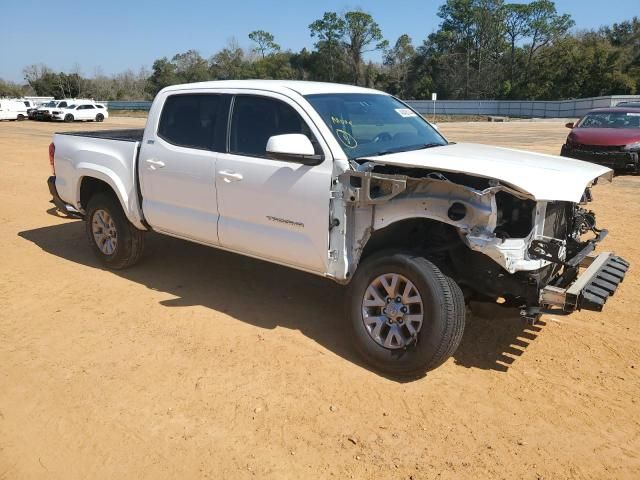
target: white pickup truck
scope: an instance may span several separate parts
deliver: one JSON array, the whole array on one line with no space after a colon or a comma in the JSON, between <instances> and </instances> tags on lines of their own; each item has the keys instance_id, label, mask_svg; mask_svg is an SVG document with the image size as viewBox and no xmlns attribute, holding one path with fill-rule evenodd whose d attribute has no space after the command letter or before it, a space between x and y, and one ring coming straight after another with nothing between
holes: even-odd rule
<instances>
[{"instance_id":1,"label":"white pickup truck","mask_svg":"<svg viewBox=\"0 0 640 480\"><path fill-rule=\"evenodd\" d=\"M543 312L569 313L578 309L600 310L626 274L628 263L609 252L592 253L607 232L596 228L594 213L584 208L591 199L591 186L599 181L611 181L611 169L566 158L482 145L451 143L410 107L386 93L352 86L296 81L221 81L172 86L162 90L154 100L145 129L57 133L48 151L55 176L49 177L48 186L58 209L85 218L89 244L103 263L115 269L131 266L141 258L146 231L153 231L281 264L347 284L348 323L356 348L374 367L398 375L418 375L441 364L456 350L465 325L465 300L485 300L519 308L522 316L533 321Z\"/></svg>"}]
</instances>

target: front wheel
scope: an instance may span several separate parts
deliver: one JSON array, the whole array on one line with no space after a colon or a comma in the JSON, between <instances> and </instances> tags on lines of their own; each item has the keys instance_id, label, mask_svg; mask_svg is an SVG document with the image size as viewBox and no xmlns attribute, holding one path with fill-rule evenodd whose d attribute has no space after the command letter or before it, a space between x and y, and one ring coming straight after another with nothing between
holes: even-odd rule
<instances>
[{"instance_id":1,"label":"front wheel","mask_svg":"<svg viewBox=\"0 0 640 480\"><path fill-rule=\"evenodd\" d=\"M461 341L465 323L465 307L463 295L458 285L444 274L432 263L423 257L403 252L382 252L363 260L349 287L348 296L348 311L352 335L357 349L367 362L382 371L392 374L406 376L419 376L441 365L454 353Z\"/></svg>"},{"instance_id":2,"label":"front wheel","mask_svg":"<svg viewBox=\"0 0 640 480\"><path fill-rule=\"evenodd\" d=\"M129 222L118 200L112 195L100 193L93 196L89 201L86 213L86 220L85 224L87 237L92 248L97 257L108 267L114 269L122 269L130 266L138 262L143 252L144 244L144 233Z\"/></svg>"},{"instance_id":3,"label":"front wheel","mask_svg":"<svg viewBox=\"0 0 640 480\"><path fill-rule=\"evenodd\" d=\"M69 123L74 121L74 118L72 114L66 114L64 118L64 121Z\"/></svg>"}]
</instances>

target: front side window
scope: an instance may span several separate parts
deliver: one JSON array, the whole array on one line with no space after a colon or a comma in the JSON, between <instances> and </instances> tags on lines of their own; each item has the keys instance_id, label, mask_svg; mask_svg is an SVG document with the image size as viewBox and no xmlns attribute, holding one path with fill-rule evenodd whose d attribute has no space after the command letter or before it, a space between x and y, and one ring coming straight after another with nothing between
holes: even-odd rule
<instances>
[{"instance_id":1,"label":"front side window","mask_svg":"<svg viewBox=\"0 0 640 480\"><path fill-rule=\"evenodd\" d=\"M58 106L61 108L67 107L67 102L61 102Z\"/></svg>"},{"instance_id":2,"label":"front side window","mask_svg":"<svg viewBox=\"0 0 640 480\"><path fill-rule=\"evenodd\" d=\"M307 124L293 108L282 101L266 97L242 95L236 97L234 102L230 133L229 152L234 153L262 157L266 157L266 148L269 138L276 135L295 133L301 133L308 137L318 148L313 136Z\"/></svg>"},{"instance_id":3,"label":"front side window","mask_svg":"<svg viewBox=\"0 0 640 480\"><path fill-rule=\"evenodd\" d=\"M217 124L224 121L219 114L219 108L221 104L221 96L209 94L178 94L167 97L161 115L158 128L158 136L170 143L179 146L201 149L214 149L216 129Z\"/></svg>"},{"instance_id":4,"label":"front side window","mask_svg":"<svg viewBox=\"0 0 640 480\"><path fill-rule=\"evenodd\" d=\"M348 158L358 158L446 145L447 141L425 120L406 106L391 96L380 94L317 94L304 96L318 113L330 129Z\"/></svg>"}]
</instances>

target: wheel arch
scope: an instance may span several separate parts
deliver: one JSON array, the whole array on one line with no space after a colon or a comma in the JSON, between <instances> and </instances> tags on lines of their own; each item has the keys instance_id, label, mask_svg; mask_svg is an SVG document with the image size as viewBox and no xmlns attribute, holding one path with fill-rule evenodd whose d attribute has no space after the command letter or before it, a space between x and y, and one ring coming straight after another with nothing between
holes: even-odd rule
<instances>
[{"instance_id":1,"label":"wheel arch","mask_svg":"<svg viewBox=\"0 0 640 480\"><path fill-rule=\"evenodd\" d=\"M391 249L410 250L427 250L431 248L442 247L446 241L458 244L462 244L457 228L451 224L424 216L426 217L411 217L396 220L382 228L376 229L372 232L362 249L359 261L378 251Z\"/></svg>"},{"instance_id":2,"label":"wheel arch","mask_svg":"<svg viewBox=\"0 0 640 480\"><path fill-rule=\"evenodd\" d=\"M91 197L98 193L108 193L114 196L118 201L126 216L130 222L140 229L147 230L138 217L136 216L128 206L130 200L124 189L124 185L117 185L120 183L117 178L115 180L106 173L97 170L93 170L85 174L81 174L78 181L76 198L78 199L78 206L84 213Z\"/></svg>"}]
</instances>

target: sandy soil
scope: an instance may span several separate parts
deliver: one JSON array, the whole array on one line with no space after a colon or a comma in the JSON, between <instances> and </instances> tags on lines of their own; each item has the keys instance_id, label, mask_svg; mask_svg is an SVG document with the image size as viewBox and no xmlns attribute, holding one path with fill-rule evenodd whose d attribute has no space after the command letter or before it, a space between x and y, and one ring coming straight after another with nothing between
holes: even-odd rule
<instances>
[{"instance_id":1,"label":"sandy soil","mask_svg":"<svg viewBox=\"0 0 640 480\"><path fill-rule=\"evenodd\" d=\"M443 366L421 379L404 384L371 371L357 359L344 335L341 288L323 279L174 239L151 236L143 263L121 273L102 270L88 249L81 222L55 216L45 182L49 172L47 146L54 130L142 126L142 118L114 118L102 125L67 125L26 122L0 125L0 479L151 478L399 478L410 479L511 478L538 479L586 478L603 479L640 478L639 277L634 268L602 314L586 312L566 317L546 317L539 327L526 327L513 313L486 307L472 316L458 353ZM612 230L605 244L639 267L640 177L624 177L594 190L600 224ZM558 122L492 124L446 124L441 127L451 140L489 143L557 153L567 132Z\"/></svg>"}]
</instances>

